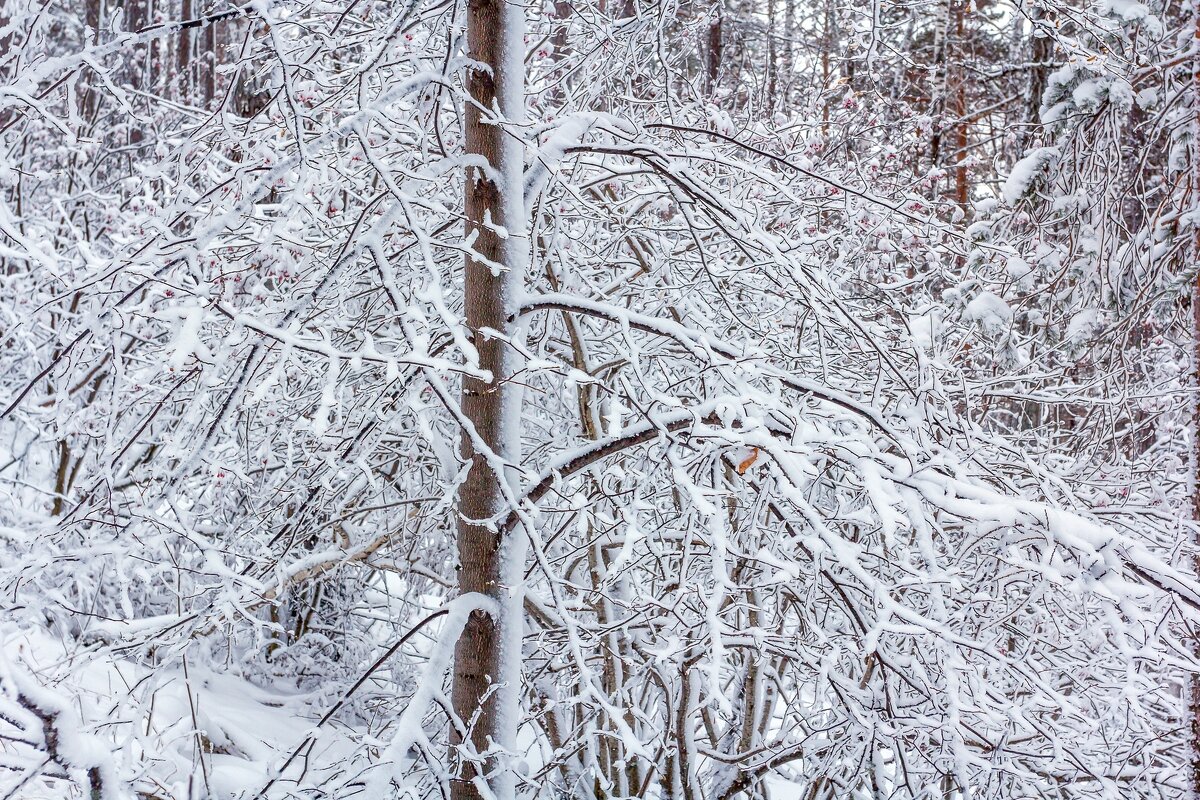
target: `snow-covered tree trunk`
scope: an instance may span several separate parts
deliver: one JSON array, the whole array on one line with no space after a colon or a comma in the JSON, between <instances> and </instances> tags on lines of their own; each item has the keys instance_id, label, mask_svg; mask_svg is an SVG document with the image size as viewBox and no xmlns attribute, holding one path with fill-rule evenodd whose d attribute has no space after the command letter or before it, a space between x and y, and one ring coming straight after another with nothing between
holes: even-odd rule
<instances>
[{"instance_id":1,"label":"snow-covered tree trunk","mask_svg":"<svg viewBox=\"0 0 1200 800\"><path fill-rule=\"evenodd\" d=\"M479 65L468 73L467 88L470 98L464 118L467 171L465 192L466 234L469 250L463 273L466 322L482 369L490 373L491 381L464 377L461 400L464 423L460 452L470 466L458 493L458 587L461 594L480 593L495 599L499 610L494 616L477 611L469 617L455 650L453 706L467 733L455 728L451 738L452 759L458 762L452 786L453 800L473 800L491 795L502 799L513 797L512 774L495 748L513 749L519 700L522 623L523 532L518 528L505 538L496 523L508 508L507 470L519 460L521 388L512 378L521 367L519 352L505 340L514 335L528 248L522 186L524 153L519 126L524 112L524 8L501 0L472 0L467 7L468 54Z\"/></svg>"},{"instance_id":2,"label":"snow-covered tree trunk","mask_svg":"<svg viewBox=\"0 0 1200 800\"><path fill-rule=\"evenodd\" d=\"M1200 524L1200 274L1193 278L1191 302L1192 324L1192 377L1193 387L1191 490L1193 523ZM1190 204L1193 209L1200 208L1200 122L1200 61L1195 61L1193 69L1192 82L1191 191ZM1189 679L1189 707L1191 728L1192 754L1191 785L1194 798L1200 798L1200 675L1192 674ZM1194 32L1192 49L1200 48L1200 2L1192 5ZM1192 233L1192 252L1193 264L1200 263L1200 228ZM1192 654L1200 658L1200 641L1193 640ZM1195 568L1200 573L1200 557L1196 557Z\"/></svg>"},{"instance_id":3,"label":"snow-covered tree trunk","mask_svg":"<svg viewBox=\"0 0 1200 800\"><path fill-rule=\"evenodd\" d=\"M1189 679L1188 688L1192 749L1192 768L1191 781L1193 796L1200 800L1200 675L1192 674ZM1192 436L1192 518L1194 523L1200 524L1200 398L1193 396ZM1200 393L1200 276L1193 283L1191 302L1193 333L1193 393ZM1194 656L1200 657L1200 641L1193 640L1192 652ZM1200 234L1195 234L1194 253L1200 254ZM1197 557L1195 568L1200 574L1200 557Z\"/></svg>"}]
</instances>

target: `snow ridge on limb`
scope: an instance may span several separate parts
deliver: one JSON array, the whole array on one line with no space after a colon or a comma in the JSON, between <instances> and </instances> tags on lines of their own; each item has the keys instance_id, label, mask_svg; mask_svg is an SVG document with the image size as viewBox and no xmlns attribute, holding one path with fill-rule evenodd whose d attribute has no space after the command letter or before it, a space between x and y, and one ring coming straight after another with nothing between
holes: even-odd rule
<instances>
[{"instance_id":1,"label":"snow ridge on limb","mask_svg":"<svg viewBox=\"0 0 1200 800\"><path fill-rule=\"evenodd\" d=\"M0 648L0 698L16 704L4 709L0 716L8 726L14 728L19 738L5 737L11 741L21 742L26 736L40 741L40 748L46 757L40 762L35 756L7 790L9 796L18 795L24 786L42 774L51 763L67 771L67 776L86 788L90 800L125 800L128 794L117 778L112 752L102 738L83 732L68 700L37 683L35 679L10 661L4 648Z\"/></svg>"}]
</instances>

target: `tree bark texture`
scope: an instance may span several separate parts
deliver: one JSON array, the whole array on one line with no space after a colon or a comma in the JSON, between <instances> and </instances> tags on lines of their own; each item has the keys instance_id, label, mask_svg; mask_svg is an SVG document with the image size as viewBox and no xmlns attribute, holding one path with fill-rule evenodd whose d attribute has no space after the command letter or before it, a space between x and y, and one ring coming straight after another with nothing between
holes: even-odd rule
<instances>
[{"instance_id":1,"label":"tree bark texture","mask_svg":"<svg viewBox=\"0 0 1200 800\"><path fill-rule=\"evenodd\" d=\"M1193 364L1192 388L1197 394L1193 396L1191 485L1193 522L1200 525L1200 274L1193 281L1191 300ZM1188 690L1192 751L1191 785L1193 797L1200 800L1200 675L1192 674L1188 681ZM1193 66L1192 87L1193 100L1192 121L1193 142L1191 156L1191 196L1187 204L1194 208L1200 205L1200 146L1195 137L1200 134L1200 60ZM1194 46L1200 43L1200 6L1194 12ZM1193 258L1200 258L1200 230L1193 233ZM1192 640L1192 651L1194 656L1200 657L1200 641ZM1200 575L1200 556L1194 556L1194 568Z\"/></svg>"},{"instance_id":2,"label":"tree bark texture","mask_svg":"<svg viewBox=\"0 0 1200 800\"><path fill-rule=\"evenodd\" d=\"M501 800L513 797L512 774L501 755L484 755L496 747L511 748L518 719L520 644L523 632L520 590L525 532L518 526L508 536L497 532L496 520L507 510L505 467L519 461L521 387L511 379L521 367L519 352L500 339L484 334L484 328L512 336L527 259L522 187L523 147L516 127L524 117L524 23L522 6L502 0L468 0L467 33L470 57L486 67L469 72L467 87L470 97L464 120L466 153L475 160L467 169L465 190L466 236L471 248L464 265L465 317L482 368L490 374L490 380L463 378L461 409L472 430L463 432L460 453L470 466L458 494L459 593L480 593L496 599L497 617L478 611L471 614L456 645L453 685L453 707L467 729L466 738L455 728L450 740L456 772L451 783L451 800L478 800L485 796L479 781L485 778L489 792Z\"/></svg>"}]
</instances>

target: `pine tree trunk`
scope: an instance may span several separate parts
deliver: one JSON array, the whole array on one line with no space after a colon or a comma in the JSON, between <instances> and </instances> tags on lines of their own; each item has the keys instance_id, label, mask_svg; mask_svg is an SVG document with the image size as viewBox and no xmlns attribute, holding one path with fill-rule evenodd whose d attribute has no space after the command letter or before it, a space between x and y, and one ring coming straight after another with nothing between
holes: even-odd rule
<instances>
[{"instance_id":1,"label":"pine tree trunk","mask_svg":"<svg viewBox=\"0 0 1200 800\"><path fill-rule=\"evenodd\" d=\"M217 34L216 25L210 23L204 26L204 35L202 40L203 72L202 96L204 107L208 107L216 96L216 71L218 64L217 41Z\"/></svg>"},{"instance_id":2,"label":"pine tree trunk","mask_svg":"<svg viewBox=\"0 0 1200 800\"><path fill-rule=\"evenodd\" d=\"M1049 71L1048 65L1052 55L1053 40L1048 36L1039 34L1040 23L1046 18L1046 11L1039 5L1032 5L1030 12L1031 25L1030 32L1030 60L1032 64L1029 75L1029 82L1025 113L1025 124L1020 136L1021 150L1017 156L1023 155L1025 150L1030 144L1037 130L1044 91Z\"/></svg>"},{"instance_id":3,"label":"pine tree trunk","mask_svg":"<svg viewBox=\"0 0 1200 800\"><path fill-rule=\"evenodd\" d=\"M767 105L772 111L776 109L778 101L777 52L776 44L777 40L776 7L777 0L767 0L767 45L766 49L767 69Z\"/></svg>"},{"instance_id":4,"label":"pine tree trunk","mask_svg":"<svg viewBox=\"0 0 1200 800\"><path fill-rule=\"evenodd\" d=\"M248 120L254 118L266 108L270 100L270 91L263 83L262 78L257 75L255 67L251 64L242 63L240 70L234 73L236 76L232 94L232 106L238 115ZM267 32L263 23L251 21L247 23L251 28L244 33L249 41L257 37L265 37ZM248 52L253 52L252 46Z\"/></svg>"},{"instance_id":5,"label":"pine tree trunk","mask_svg":"<svg viewBox=\"0 0 1200 800\"><path fill-rule=\"evenodd\" d=\"M99 94L95 89L81 87L79 97L80 116L86 126L93 123L98 108ZM85 24L95 38L91 40L93 44L98 43L100 38L101 12L101 0L86 0L85 7ZM90 70L84 70L81 83L88 84L99 81ZM3 52L7 55L8 43L11 39L11 34L5 37Z\"/></svg>"},{"instance_id":6,"label":"pine tree trunk","mask_svg":"<svg viewBox=\"0 0 1200 800\"><path fill-rule=\"evenodd\" d=\"M464 432L460 451L471 466L458 492L459 593L481 593L494 599L499 609L496 617L477 611L470 616L456 646L453 688L453 709L469 730L466 739L452 727L451 760L458 763L451 784L451 800L479 800L485 795L475 781L485 776L491 794L501 800L512 800L514 789L511 770L497 756L478 756L494 747L511 748L514 743L520 693L520 648L523 631L521 582L524 562L524 531L517 530L504 538L483 520L494 519L506 510L506 475L498 463L515 464L520 456L521 386L511 378L522 367L516 349L481 332L486 328L511 336L528 255L522 191L523 151L518 132L496 124L487 109L497 109L507 122L520 123L524 106L524 22L522 5L501 0L472 0L467 5L467 38L471 58L487 67L470 71L466 86L473 102L465 105L465 145L468 156L479 156L490 165L489 172L468 168L465 191L466 235L472 249L464 264L465 317L482 368L490 373L491 381L464 378L460 406L478 439Z\"/></svg>"},{"instance_id":7,"label":"pine tree trunk","mask_svg":"<svg viewBox=\"0 0 1200 800\"><path fill-rule=\"evenodd\" d=\"M827 134L831 115L829 90L832 71L832 32L833 26L831 0L826 0L823 10L822 23L823 27L820 42L821 90L822 94L822 136Z\"/></svg>"},{"instance_id":8,"label":"pine tree trunk","mask_svg":"<svg viewBox=\"0 0 1200 800\"><path fill-rule=\"evenodd\" d=\"M130 50L126 76L128 85L136 92L145 88L148 71L149 52L145 44L136 44ZM146 27L149 20L149 0L128 0L125 6L125 18L123 22L126 30L136 32ZM139 121L131 119L128 136L129 143L136 146L144 142L145 134ZM135 107L140 104L134 97Z\"/></svg>"},{"instance_id":9,"label":"pine tree trunk","mask_svg":"<svg viewBox=\"0 0 1200 800\"><path fill-rule=\"evenodd\" d=\"M177 46L178 89L180 99L184 102L192 102L190 73L193 51L193 43L194 35L191 27L180 31ZM181 0L180 20L191 20L193 4L191 0Z\"/></svg>"},{"instance_id":10,"label":"pine tree trunk","mask_svg":"<svg viewBox=\"0 0 1200 800\"><path fill-rule=\"evenodd\" d=\"M718 3L715 15L709 25L706 44L707 56L707 92L711 95L715 90L719 79L722 56L722 49L723 41L722 34L723 12L722 3Z\"/></svg>"},{"instance_id":11,"label":"pine tree trunk","mask_svg":"<svg viewBox=\"0 0 1200 800\"><path fill-rule=\"evenodd\" d=\"M968 170L964 163L969 145L967 90L966 67L966 43L965 18L967 10L963 1L956 2L952 1L951 6L953 16L956 46L959 59L956 84L954 88L954 107L951 138L954 148L954 179L955 183L954 200L965 209L969 202L969 191Z\"/></svg>"},{"instance_id":12,"label":"pine tree trunk","mask_svg":"<svg viewBox=\"0 0 1200 800\"><path fill-rule=\"evenodd\" d=\"M929 154L930 166L937 167L943 159L942 147L946 112L947 90L947 41L950 29L949 24L952 11L953 0L946 0L939 10L938 16L935 20L934 39L934 74L931 92L930 116L932 120L932 128L929 146Z\"/></svg>"},{"instance_id":13,"label":"pine tree trunk","mask_svg":"<svg viewBox=\"0 0 1200 800\"><path fill-rule=\"evenodd\" d=\"M782 63L780 68L783 78L783 84L782 95L785 107L790 106L790 92L795 64L795 46L793 40L796 28L795 9L796 0L783 0L784 6Z\"/></svg>"}]
</instances>

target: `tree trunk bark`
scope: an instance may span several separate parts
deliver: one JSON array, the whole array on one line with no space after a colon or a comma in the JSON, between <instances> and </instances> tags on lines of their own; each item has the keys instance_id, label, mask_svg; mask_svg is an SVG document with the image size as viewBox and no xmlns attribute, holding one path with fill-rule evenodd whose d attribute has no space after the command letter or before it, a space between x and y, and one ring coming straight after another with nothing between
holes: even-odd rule
<instances>
[{"instance_id":1,"label":"tree trunk bark","mask_svg":"<svg viewBox=\"0 0 1200 800\"><path fill-rule=\"evenodd\" d=\"M935 19L933 59L934 63L934 74L930 92L930 114L932 127L929 148L930 167L935 167L939 164L941 157L942 126L944 122L946 85L946 40L948 33L951 0L947 0L943 9L939 9L939 16Z\"/></svg>"},{"instance_id":2,"label":"tree trunk bark","mask_svg":"<svg viewBox=\"0 0 1200 800\"><path fill-rule=\"evenodd\" d=\"M180 31L177 46L178 90L181 101L185 103L192 101L190 73L193 51L193 30L189 28ZM190 20L192 16L193 0L181 0L180 20Z\"/></svg>"},{"instance_id":3,"label":"tree trunk bark","mask_svg":"<svg viewBox=\"0 0 1200 800\"><path fill-rule=\"evenodd\" d=\"M1200 274L1194 279L1191 299L1193 351L1192 375L1193 403L1192 434L1191 493L1193 522L1200 525ZM1193 102L1191 172L1191 193L1184 207L1200 208L1200 143L1196 138L1200 133L1200 62L1193 62ZM1191 780L1193 797L1200 800L1200 675L1192 674L1188 682L1188 692L1192 749ZM1200 43L1200 9L1194 10L1193 46ZM1193 233L1193 260L1200 258L1200 229ZM1192 654L1200 659L1200 641L1193 639ZM1194 570L1200 574L1200 556L1194 556Z\"/></svg>"},{"instance_id":4,"label":"tree trunk bark","mask_svg":"<svg viewBox=\"0 0 1200 800\"><path fill-rule=\"evenodd\" d=\"M1026 103L1024 125L1020 136L1021 150L1017 155L1022 156L1031 143L1037 130L1044 91L1049 71L1048 65L1053 54L1053 40L1038 29L1046 14L1045 8L1035 4L1029 10L1031 20L1029 57L1032 64L1029 74L1028 93Z\"/></svg>"},{"instance_id":5,"label":"tree trunk bark","mask_svg":"<svg viewBox=\"0 0 1200 800\"><path fill-rule=\"evenodd\" d=\"M202 95L204 102L203 104L207 109L216 96L216 69L218 65L217 38L216 25L210 23L204 26L204 33L202 46L203 52L203 76Z\"/></svg>"},{"instance_id":6,"label":"tree trunk bark","mask_svg":"<svg viewBox=\"0 0 1200 800\"><path fill-rule=\"evenodd\" d=\"M148 71L149 52L145 44L136 44L130 49L127 76L127 83L136 92L145 88ZM149 21L149 0L128 0L125 6L124 26L127 31L136 32L146 27ZM140 121L130 119L128 137L129 143L136 146L141 144L146 139ZM132 98L135 106L143 105L136 96Z\"/></svg>"},{"instance_id":7,"label":"tree trunk bark","mask_svg":"<svg viewBox=\"0 0 1200 800\"><path fill-rule=\"evenodd\" d=\"M796 27L795 12L795 0L784 0L783 43L782 60L780 68L783 78L782 100L786 111L790 111L790 91L794 75L795 59L795 45L793 41Z\"/></svg>"},{"instance_id":8,"label":"tree trunk bark","mask_svg":"<svg viewBox=\"0 0 1200 800\"><path fill-rule=\"evenodd\" d=\"M954 89L954 119L952 123L951 139L954 148L955 201L965 210L969 202L969 177L965 161L969 144L967 89L967 83L965 75L967 50L965 23L966 9L964 3L952 0L951 5L954 23L955 43L959 57L956 82Z\"/></svg>"},{"instance_id":9,"label":"tree trunk bark","mask_svg":"<svg viewBox=\"0 0 1200 800\"><path fill-rule=\"evenodd\" d=\"M79 104L80 116L85 128L94 122L98 106L99 95L98 91L92 88L83 88L92 82L99 82L90 69L82 71L81 85L79 91ZM98 44L100 39L100 32L102 5L101 0L86 0L85 7L85 25L91 32L92 38L90 44ZM0 49L6 56L11 38L11 34L4 37L4 41ZM2 23L7 24L6 18Z\"/></svg>"},{"instance_id":10,"label":"tree trunk bark","mask_svg":"<svg viewBox=\"0 0 1200 800\"><path fill-rule=\"evenodd\" d=\"M776 0L767 0L767 45L766 49L767 67L767 89L768 107L772 112L778 107L777 47Z\"/></svg>"},{"instance_id":11,"label":"tree trunk bark","mask_svg":"<svg viewBox=\"0 0 1200 800\"><path fill-rule=\"evenodd\" d=\"M458 592L481 593L496 600L496 616L477 611L470 616L456 646L453 685L453 709L468 729L466 737L452 727L451 760L456 765L451 784L451 800L479 800L489 794L501 800L511 800L515 793L513 772L497 749L512 751L519 718L521 643L523 632L522 590L525 532L519 527L505 538L496 532L495 520L508 509L506 468L520 459L521 390L512 377L522 367L518 350L482 331L486 328L511 337L529 254L522 187L524 152L518 128L524 116L524 13L521 5L500 0L469 0L467 6L467 38L471 58L486 68L471 70L466 83L472 102L465 105L465 152L486 162L489 168L468 167L465 189L466 235L471 248L464 265L465 317L481 368L490 372L490 380L463 378L461 412L474 430L462 433L461 454L470 466L458 493ZM497 109L505 124L496 124L491 110Z\"/></svg>"},{"instance_id":12,"label":"tree trunk bark","mask_svg":"<svg viewBox=\"0 0 1200 800\"><path fill-rule=\"evenodd\" d=\"M717 4L716 15L710 23L707 34L707 92L711 95L715 90L719 79L722 56L722 45L723 1Z\"/></svg>"},{"instance_id":13,"label":"tree trunk bark","mask_svg":"<svg viewBox=\"0 0 1200 800\"><path fill-rule=\"evenodd\" d=\"M1191 492L1193 522L1200 526L1200 274L1194 280L1190 299L1192 316L1193 358L1192 388L1194 393L1191 430L1192 436L1192 483ZM1192 753L1191 777L1192 793L1195 800L1200 800L1200 675L1192 674L1188 681L1188 691ZM1196 257L1200 257L1200 233L1196 233L1193 247ZM1200 641L1192 640L1192 652L1194 657L1200 658ZM1196 556L1193 565L1194 571L1200 576L1200 556ZM1200 188L1193 186L1193 192ZM1200 74L1196 79L1200 83Z\"/></svg>"}]
</instances>

